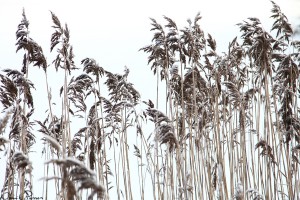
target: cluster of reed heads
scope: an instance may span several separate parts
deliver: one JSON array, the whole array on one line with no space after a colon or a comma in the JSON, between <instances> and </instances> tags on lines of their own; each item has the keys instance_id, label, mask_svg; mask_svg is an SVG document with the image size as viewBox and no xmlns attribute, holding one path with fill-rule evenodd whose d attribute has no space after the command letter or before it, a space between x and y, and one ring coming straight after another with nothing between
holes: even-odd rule
<instances>
[{"instance_id":1,"label":"cluster of reed heads","mask_svg":"<svg viewBox=\"0 0 300 200\"><path fill-rule=\"evenodd\" d=\"M272 1L271 17L274 21L270 32L266 31L258 18L250 18L238 24L241 34L229 43L228 52L218 54L216 42L211 35L204 32L200 27L201 17L198 13L193 20L187 20L187 26L179 28L173 20L164 15L165 25L159 24L155 19L151 19L151 30L154 34L150 45L144 47L139 50L148 54L148 63L157 79L156 92L151 99L143 99L132 83L128 79L130 70L126 67L122 74L111 73L101 66L92 58L82 59L80 67L75 64L68 25L63 25L55 14L51 12L53 32L51 39L50 53L56 52L55 60L49 65L41 47L29 36L29 24L24 11L16 33L17 41L17 50L24 53L21 69L4 69L0 75L0 99L2 110L0 125L0 157L7 160L1 168L6 172L1 186L0 199L19 198L24 199L36 196L33 188L42 187L42 195L44 199L213 199L300 199L300 163L299 159L300 141L300 124L298 102L299 91L300 42L296 40L297 36L280 7ZM36 83L30 82L30 70L33 66L43 69L48 104L43 121L40 112L34 120L36 106L32 92ZM63 74L62 86L56 90L60 95L58 102L54 101L48 80L49 68L54 66L57 73ZM30 156L41 152L44 159L36 166L44 166L44 177L34 177L35 165ZM33 154L32 149L34 145L38 145L41 151ZM59 103L61 109L53 109L54 103Z\"/></svg>"}]
</instances>

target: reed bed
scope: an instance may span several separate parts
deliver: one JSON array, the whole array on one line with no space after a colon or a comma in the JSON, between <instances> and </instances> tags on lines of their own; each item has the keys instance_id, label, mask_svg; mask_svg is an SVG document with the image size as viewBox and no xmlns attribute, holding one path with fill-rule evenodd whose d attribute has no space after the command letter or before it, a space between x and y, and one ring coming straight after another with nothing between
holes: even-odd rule
<instances>
[{"instance_id":1,"label":"reed bed","mask_svg":"<svg viewBox=\"0 0 300 200\"><path fill-rule=\"evenodd\" d=\"M241 34L230 42L226 53L218 54L216 42L211 34L205 32L201 27L201 17L198 13L194 19L188 19L185 28L178 27L175 21L164 15L164 25L151 18L151 31L153 35L150 44L139 49L148 55L148 64L156 77L157 92L152 99L144 99L129 79L130 70L126 66L121 74L113 73L101 66L93 58L85 57L77 67L74 61L74 54L70 39L70 31L67 24L63 25L55 14L51 12L53 30L50 49L55 59L48 62L41 47L29 36L29 23L24 11L16 32L17 42L17 52L23 52L22 69L4 69L0 75L0 101L3 108L0 123L0 157L7 160L1 168L5 170L5 177L1 185L0 199L20 198L25 199L36 197L32 188L43 187L42 199L218 199L300 199L299 151L300 147L300 126L298 100L299 92L300 44L287 18L272 0L271 18L273 25L270 31L266 31L258 18L248 18L237 25ZM47 95L48 106L44 108L45 116L33 119L35 108L38 104L32 94L35 84L44 84ZM44 177L33 178L35 171L31 158L33 145L39 146L43 154ZM52 66L61 78L61 88L51 89L48 80L48 70ZM30 70L34 66L44 71L45 83L34 83L30 81ZM52 90L60 94L59 99L52 99ZM52 108L56 104L60 105L60 109ZM161 95L159 90L166 94Z\"/></svg>"}]
</instances>

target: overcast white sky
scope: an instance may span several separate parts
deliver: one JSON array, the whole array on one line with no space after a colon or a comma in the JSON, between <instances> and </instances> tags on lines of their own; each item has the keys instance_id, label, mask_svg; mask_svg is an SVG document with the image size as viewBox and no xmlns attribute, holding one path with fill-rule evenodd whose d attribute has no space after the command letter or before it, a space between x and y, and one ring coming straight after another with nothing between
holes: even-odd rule
<instances>
[{"instance_id":1,"label":"overcast white sky","mask_svg":"<svg viewBox=\"0 0 300 200\"><path fill-rule=\"evenodd\" d=\"M41 45L50 65L56 52L50 53L50 37L53 31L50 10L56 14L62 23L68 23L71 35L71 43L74 48L76 65L80 66L80 60L89 57L96 59L99 64L109 71L122 73L125 65L129 67L130 71L129 79L141 93L143 100L153 97L155 90L152 73L147 65L147 54L137 51L142 47L151 43L152 35L149 17L154 18L164 26L165 22L161 16L165 15L173 19L181 29L186 25L187 18L193 19L197 12L201 13L202 18L200 22L202 28L206 33L210 33L216 40L219 52L226 51L227 44L240 33L236 24L249 17L258 17L269 31L272 22L270 18L272 5L269 0L187 0L183 1L167 0L152 0L144 1L140 0L72 1L38 1L29 0L25 1L1 1L0 6L0 69L9 68L21 69L23 52L15 53L16 38L15 33L20 22L23 7L30 24L30 35L37 43ZM300 24L300 0L275 0L292 24ZM39 79L43 72L36 70L34 75L30 74L30 79L36 84L42 84L44 89L44 80ZM0 181L3 174L1 170L5 167L0 164ZM40 111L44 111L46 107L42 107ZM0 190L4 183L0 182Z\"/></svg>"}]
</instances>

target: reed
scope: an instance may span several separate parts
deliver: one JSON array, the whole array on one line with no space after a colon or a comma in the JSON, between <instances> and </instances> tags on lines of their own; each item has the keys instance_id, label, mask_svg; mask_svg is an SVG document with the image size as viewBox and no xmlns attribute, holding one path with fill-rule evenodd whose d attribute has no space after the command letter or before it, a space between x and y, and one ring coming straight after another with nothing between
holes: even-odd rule
<instances>
[{"instance_id":1,"label":"reed","mask_svg":"<svg viewBox=\"0 0 300 200\"><path fill-rule=\"evenodd\" d=\"M153 37L150 44L139 49L148 55L148 64L156 77L156 93L152 99L144 99L129 79L130 70L126 66L121 74L111 72L99 65L95 59L87 57L81 60L81 65L75 65L70 31L67 24L63 25L57 16L51 11L53 32L50 39L51 43L50 51L56 57L49 65L42 49L29 35L29 23L24 11L16 33L17 39L17 50L24 53L21 69L4 69L0 75L0 100L3 114L0 120L0 157L5 160L5 178L2 184L0 199L18 198L23 199L34 197L33 187L38 184L33 178L35 171L30 157L35 154L31 151L34 144L42 150L44 170L44 177L38 177L43 184L43 199L219 199L300 199L299 168L300 126L298 100L299 87L300 41L295 40L295 34L287 18L278 5L271 1L271 18L274 22L270 31L266 30L258 18L251 17L237 24L241 34L230 42L226 53L218 54L216 42L212 35L201 28L201 15L197 13L194 19L188 19L185 27L180 28L171 18L164 16L165 24L160 24L157 20L150 18ZM31 93L36 84L44 84L47 92L47 105L44 121L41 114L35 116L36 97ZM30 71L32 67L42 68L45 76L45 83L34 83L30 81ZM50 67L55 69L62 86L53 90L48 78ZM52 99L52 90L60 94L58 99Z\"/></svg>"}]
</instances>

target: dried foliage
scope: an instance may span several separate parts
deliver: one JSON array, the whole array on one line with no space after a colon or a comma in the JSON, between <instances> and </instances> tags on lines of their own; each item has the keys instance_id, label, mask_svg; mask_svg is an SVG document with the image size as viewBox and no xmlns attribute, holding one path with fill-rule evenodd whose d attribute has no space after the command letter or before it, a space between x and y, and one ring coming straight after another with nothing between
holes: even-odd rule
<instances>
[{"instance_id":1,"label":"dried foliage","mask_svg":"<svg viewBox=\"0 0 300 200\"><path fill-rule=\"evenodd\" d=\"M83 72L84 70L87 74L91 74L90 73L95 76L96 76L96 82L99 83L100 77L102 77L103 76L105 72L103 68L98 65L94 59L90 58L86 58L82 60L81 63L83 66Z\"/></svg>"},{"instance_id":2,"label":"dried foliage","mask_svg":"<svg viewBox=\"0 0 300 200\"><path fill-rule=\"evenodd\" d=\"M255 145L255 149L260 148L262 148L262 152L259 154L266 156L268 156L269 157L271 162L276 163L275 158L274 156L272 147L270 145L269 146L265 140L261 140Z\"/></svg>"},{"instance_id":3,"label":"dried foliage","mask_svg":"<svg viewBox=\"0 0 300 200\"><path fill-rule=\"evenodd\" d=\"M28 158L29 157L25 156L22 152L15 152L12 157L11 159L12 159L11 161L13 165L14 165L16 169L31 167L31 163Z\"/></svg>"},{"instance_id":4,"label":"dried foliage","mask_svg":"<svg viewBox=\"0 0 300 200\"><path fill-rule=\"evenodd\" d=\"M70 37L70 33L67 24L65 24L65 27L62 26L59 19L58 18L53 12L51 12L52 18L54 25L52 26L55 30L51 37L51 44L50 51L51 51L59 44L61 44L61 47L58 47L57 50L58 53L56 58L53 62L54 65L56 70L59 68L67 69L70 74L72 70L76 69L73 58L74 60L73 48L69 43Z\"/></svg>"},{"instance_id":5,"label":"dried foliage","mask_svg":"<svg viewBox=\"0 0 300 200\"><path fill-rule=\"evenodd\" d=\"M52 183L58 199L110 199L135 199L139 194L141 199L149 198L158 199L297 199L299 195L299 153L300 147L299 92L300 42L295 39L294 31L286 16L275 2L271 1L271 19L273 23L271 30L267 31L259 19L251 17L238 24L240 35L229 42L228 51L219 55L216 41L211 34L205 32L201 27L201 17L200 12L182 28L171 18L163 15L164 24L160 24L156 19L150 18L153 35L151 43L139 50L148 54L148 64L157 78L157 91L152 100L144 101L132 82L130 82L129 69L126 65L123 74L114 73L99 65L95 59L87 57L81 60L81 68L77 67L74 61L73 47L70 43L70 31L67 24L63 25L57 16L52 11L53 31L50 40L50 52L56 52L54 61L48 66L41 47L29 36L29 24L24 11L16 33L17 41L16 45L17 51L24 51L21 70L13 69L5 69L0 74L0 100L3 115L0 119L0 156L6 157L5 177L1 191L0 199L14 198L17 193L21 199L33 197L32 191L34 164L30 161L31 149L37 137L42 139L37 142L44 144L42 151L46 164L43 181L44 190L43 198L53 198L49 192ZM48 102L46 110L46 118L42 120L43 115L36 116L34 112L34 83L29 79L31 65L41 67L45 73ZM48 81L49 66L54 66L57 73L64 73L61 87L54 89L61 99L54 103ZM165 90L165 100L161 94L161 90Z\"/></svg>"},{"instance_id":6,"label":"dried foliage","mask_svg":"<svg viewBox=\"0 0 300 200\"><path fill-rule=\"evenodd\" d=\"M25 12L24 10L23 10L21 23L18 25L18 29L16 33L17 42L16 44L17 48L17 52L21 49L25 50L23 61L22 73L26 74L28 70L27 68L28 66L27 62L28 63L33 63L33 67L34 66L42 67L45 72L47 68L47 63L43 53L42 49L33 39L29 37L29 22L26 17Z\"/></svg>"},{"instance_id":7,"label":"dried foliage","mask_svg":"<svg viewBox=\"0 0 300 200\"><path fill-rule=\"evenodd\" d=\"M155 138L162 144L166 143L169 145L169 149L171 152L174 148L178 147L178 142L175 136L175 129L170 120L166 115L159 111L149 106L147 110L147 115L151 117L150 120L154 122L156 127L155 130L156 134ZM150 99L149 102L151 102Z\"/></svg>"},{"instance_id":8,"label":"dried foliage","mask_svg":"<svg viewBox=\"0 0 300 200\"><path fill-rule=\"evenodd\" d=\"M134 88L132 83L127 82L127 78L129 73L129 69L125 66L124 73L123 75L115 74L112 73L107 71L105 72L107 79L104 84L106 84L107 85L111 102L116 103L122 101L128 102L129 104L136 105L140 99L140 95L138 91ZM126 105L129 106L131 105Z\"/></svg>"},{"instance_id":9,"label":"dried foliage","mask_svg":"<svg viewBox=\"0 0 300 200\"><path fill-rule=\"evenodd\" d=\"M96 193L98 199L102 199L104 196L105 191L104 187L96 183L95 177L95 173L86 167L84 164L77 160L72 158L67 158L65 159L53 159L46 162L45 164L48 164L53 163L59 166L62 170L64 172L62 177L47 177L45 178L47 181L53 179L61 179L62 188L65 188L66 190L67 195L66 195L68 199L73 199L78 198L78 193L80 190L87 189L91 189L91 193L88 197L89 200L93 199L93 197ZM76 188L75 184L79 186ZM62 194L65 191L61 191Z\"/></svg>"}]
</instances>

